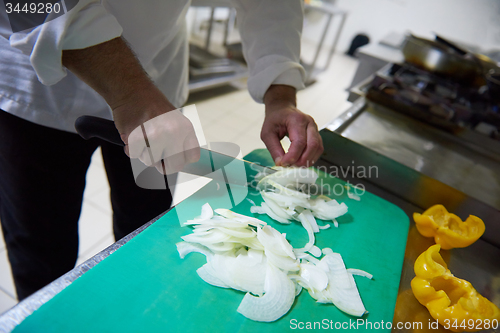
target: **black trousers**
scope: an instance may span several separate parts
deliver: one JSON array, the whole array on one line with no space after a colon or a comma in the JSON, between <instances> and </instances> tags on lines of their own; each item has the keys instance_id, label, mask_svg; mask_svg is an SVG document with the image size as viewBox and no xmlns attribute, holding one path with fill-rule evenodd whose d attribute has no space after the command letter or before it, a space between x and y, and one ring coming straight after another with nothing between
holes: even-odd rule
<instances>
[{"instance_id":1,"label":"black trousers","mask_svg":"<svg viewBox=\"0 0 500 333\"><path fill-rule=\"evenodd\" d=\"M18 298L23 299L73 268L76 262L78 253L78 221L81 209L86 173L93 153L100 145L111 191L111 200L113 211L113 228L116 241L168 209L173 201L169 190L147 190L139 188L135 183L129 161L122 148L97 139L83 140L78 135L41 126L27 121L0 110L0 218Z\"/></svg>"}]
</instances>

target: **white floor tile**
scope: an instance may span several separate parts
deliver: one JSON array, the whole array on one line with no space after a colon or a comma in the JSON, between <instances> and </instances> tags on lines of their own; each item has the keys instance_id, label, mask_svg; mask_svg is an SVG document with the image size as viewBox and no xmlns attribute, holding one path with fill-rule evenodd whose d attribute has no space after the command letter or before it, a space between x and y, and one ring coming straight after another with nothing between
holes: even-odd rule
<instances>
[{"instance_id":1,"label":"white floor tile","mask_svg":"<svg viewBox=\"0 0 500 333\"><path fill-rule=\"evenodd\" d=\"M216 121L210 126L204 129L204 131L207 142L231 142L230 140L242 132L236 128L224 126L221 121Z\"/></svg>"},{"instance_id":2,"label":"white floor tile","mask_svg":"<svg viewBox=\"0 0 500 333\"><path fill-rule=\"evenodd\" d=\"M14 299L16 298L16 294L13 279L11 273L11 268L8 259L6 250L0 251L0 289L4 291L7 295Z\"/></svg>"},{"instance_id":3,"label":"white floor tile","mask_svg":"<svg viewBox=\"0 0 500 333\"><path fill-rule=\"evenodd\" d=\"M201 121L203 126L203 122L216 121L220 119L227 113L231 111L231 106L224 102L224 98L227 98L227 95L217 97L216 99L211 99L195 103Z\"/></svg>"},{"instance_id":4,"label":"white floor tile","mask_svg":"<svg viewBox=\"0 0 500 333\"><path fill-rule=\"evenodd\" d=\"M109 186L103 162L100 147L93 154L91 163L87 172L86 181L86 185L85 190L84 197L89 197L109 187Z\"/></svg>"},{"instance_id":5,"label":"white floor tile","mask_svg":"<svg viewBox=\"0 0 500 333\"><path fill-rule=\"evenodd\" d=\"M79 255L81 255L101 241L104 236L112 233L112 219L111 214L107 214L90 204L84 201L82 208L82 213L79 222Z\"/></svg>"},{"instance_id":6,"label":"white floor tile","mask_svg":"<svg viewBox=\"0 0 500 333\"><path fill-rule=\"evenodd\" d=\"M260 140L260 137L258 133L250 133L246 132L233 138L231 142L238 144L241 150L243 156L247 155L247 154L256 149L263 148L265 148L265 144Z\"/></svg>"},{"instance_id":7,"label":"white floor tile","mask_svg":"<svg viewBox=\"0 0 500 333\"><path fill-rule=\"evenodd\" d=\"M85 201L93 206L98 209L107 214L112 214L112 209L110 197L110 191L109 186L108 186L93 194L85 197Z\"/></svg>"},{"instance_id":8,"label":"white floor tile","mask_svg":"<svg viewBox=\"0 0 500 333\"><path fill-rule=\"evenodd\" d=\"M82 263L95 255L114 243L115 242L114 237L112 234L106 234L99 240L90 248L84 252L79 255L76 265L80 265Z\"/></svg>"},{"instance_id":9,"label":"white floor tile","mask_svg":"<svg viewBox=\"0 0 500 333\"><path fill-rule=\"evenodd\" d=\"M0 229L0 251L4 250L5 248L5 244L3 234L1 226Z\"/></svg>"},{"instance_id":10,"label":"white floor tile","mask_svg":"<svg viewBox=\"0 0 500 333\"><path fill-rule=\"evenodd\" d=\"M17 304L17 300L15 299L14 299L1 290L0 291L0 315L2 314Z\"/></svg>"}]
</instances>

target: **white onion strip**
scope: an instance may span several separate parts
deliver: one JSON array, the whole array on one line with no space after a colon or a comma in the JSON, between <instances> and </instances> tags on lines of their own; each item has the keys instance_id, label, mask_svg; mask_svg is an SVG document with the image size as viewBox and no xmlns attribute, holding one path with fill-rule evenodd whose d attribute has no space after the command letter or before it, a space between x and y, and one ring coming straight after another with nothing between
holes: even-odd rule
<instances>
[{"instance_id":1,"label":"white onion strip","mask_svg":"<svg viewBox=\"0 0 500 333\"><path fill-rule=\"evenodd\" d=\"M348 270L347 268L347 272L353 275L356 275L368 278L368 279L372 279L373 277L373 275L365 271L358 269L349 268Z\"/></svg>"},{"instance_id":2,"label":"white onion strip","mask_svg":"<svg viewBox=\"0 0 500 333\"><path fill-rule=\"evenodd\" d=\"M251 320L263 322L271 322L280 318L289 311L294 301L296 290L295 285L287 275L287 274L271 264L268 264L265 281L265 294L261 297L257 297L247 293L244 297L237 310L240 313Z\"/></svg>"}]
</instances>

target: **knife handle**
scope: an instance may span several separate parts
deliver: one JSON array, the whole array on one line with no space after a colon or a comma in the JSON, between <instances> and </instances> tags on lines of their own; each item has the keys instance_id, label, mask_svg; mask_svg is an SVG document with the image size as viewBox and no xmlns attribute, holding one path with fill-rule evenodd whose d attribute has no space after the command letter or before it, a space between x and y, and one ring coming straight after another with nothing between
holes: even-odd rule
<instances>
[{"instance_id":1,"label":"knife handle","mask_svg":"<svg viewBox=\"0 0 500 333\"><path fill-rule=\"evenodd\" d=\"M97 117L91 116L80 116L75 122L75 128L78 134L83 138L87 140L95 137L116 145L125 146L118 131L115 126L113 121Z\"/></svg>"}]
</instances>

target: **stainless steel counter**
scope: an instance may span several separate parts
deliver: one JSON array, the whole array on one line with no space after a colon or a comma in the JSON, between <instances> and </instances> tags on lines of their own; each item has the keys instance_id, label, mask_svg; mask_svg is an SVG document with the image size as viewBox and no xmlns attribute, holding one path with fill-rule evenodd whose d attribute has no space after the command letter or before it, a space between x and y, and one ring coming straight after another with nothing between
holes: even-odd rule
<instances>
[{"instance_id":1,"label":"stainless steel counter","mask_svg":"<svg viewBox=\"0 0 500 333\"><path fill-rule=\"evenodd\" d=\"M470 281L477 290L500 307L500 202L500 167L499 158L486 150L461 144L453 137L412 119L377 105L368 103L361 97L350 109L327 125L321 133L324 141L325 153L319 163L326 167L337 166L343 170L376 167L379 173L361 177L349 172L345 178L355 184L363 184L367 190L401 207L408 214L411 222L393 325L398 322L409 323L421 321L424 329L419 332L440 330L424 330L432 319L426 309L417 302L411 291L410 282L415 275L413 269L415 259L434 242L432 238L425 238L418 233L413 222L412 212L420 212L439 202L464 219L471 214L481 217L485 221L486 231L482 238L467 248L440 252L455 276ZM394 328L392 332L413 332L413 329L400 329ZM500 332L499 328L488 332Z\"/></svg>"}]
</instances>

